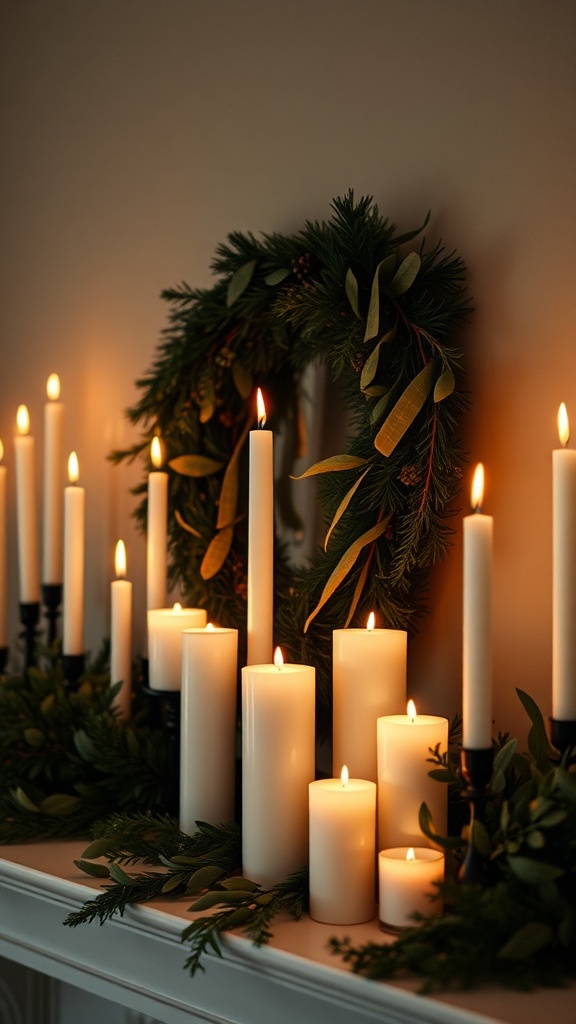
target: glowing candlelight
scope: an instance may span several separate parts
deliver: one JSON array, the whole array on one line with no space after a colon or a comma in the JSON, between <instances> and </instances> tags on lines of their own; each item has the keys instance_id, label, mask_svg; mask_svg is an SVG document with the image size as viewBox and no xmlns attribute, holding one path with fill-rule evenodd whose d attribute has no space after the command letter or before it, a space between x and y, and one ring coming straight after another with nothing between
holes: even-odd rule
<instances>
[{"instance_id":1,"label":"glowing candlelight","mask_svg":"<svg viewBox=\"0 0 576 1024\"><path fill-rule=\"evenodd\" d=\"M58 374L53 373L48 376L46 387L47 401L44 406L43 527L42 572L42 580L45 585L61 584L63 572L63 506L62 502L63 470L63 438L64 408L60 400L60 380Z\"/></svg>"},{"instance_id":2,"label":"glowing candlelight","mask_svg":"<svg viewBox=\"0 0 576 1024\"><path fill-rule=\"evenodd\" d=\"M248 536L248 570L247 587L248 641L247 661L249 665L269 663L272 657L273 627L274 515L273 478L273 436L271 430L265 430L266 411L262 393L258 388L257 397L258 430L250 430Z\"/></svg>"},{"instance_id":3,"label":"glowing candlelight","mask_svg":"<svg viewBox=\"0 0 576 1024\"><path fill-rule=\"evenodd\" d=\"M414 924L410 916L416 911L428 916L442 911L441 901L430 902L429 896L434 892L434 883L442 881L444 876L444 853L428 848L400 847L383 850L379 855L379 917L383 926L397 929Z\"/></svg>"},{"instance_id":4,"label":"glowing candlelight","mask_svg":"<svg viewBox=\"0 0 576 1024\"><path fill-rule=\"evenodd\" d=\"M148 476L147 545L147 610L162 608L166 605L167 573L167 533L168 511L168 473L161 470L163 458L160 438L155 434L150 447L150 457L153 469Z\"/></svg>"},{"instance_id":5,"label":"glowing candlelight","mask_svg":"<svg viewBox=\"0 0 576 1024\"><path fill-rule=\"evenodd\" d=\"M125 719L130 718L132 686L132 583L125 579L127 568L126 548L123 540L118 540L115 550L115 572L117 579L111 582L111 648L110 659L112 684L122 682L121 687L115 699L115 705L120 716Z\"/></svg>"},{"instance_id":6,"label":"glowing candlelight","mask_svg":"<svg viewBox=\"0 0 576 1024\"><path fill-rule=\"evenodd\" d=\"M19 579L20 599L22 603L39 603L40 595L38 552L35 466L35 441L30 432L30 419L27 407L21 404L17 411L16 421L17 433L14 440L15 451L17 520L19 563Z\"/></svg>"},{"instance_id":7,"label":"glowing candlelight","mask_svg":"<svg viewBox=\"0 0 576 1024\"><path fill-rule=\"evenodd\" d=\"M570 437L569 421L566 407L562 402L558 412L558 430L561 447L553 451L553 660L552 687L552 717L557 720L576 720L576 470L576 450L566 447Z\"/></svg>"},{"instance_id":8,"label":"glowing candlelight","mask_svg":"<svg viewBox=\"0 0 576 1024\"><path fill-rule=\"evenodd\" d=\"M486 749L491 746L492 724L491 706L492 672L492 638L491 615L493 518L481 512L484 496L484 467L479 463L474 475L471 493L472 514L464 518L463 659L463 746L468 749Z\"/></svg>"},{"instance_id":9,"label":"glowing candlelight","mask_svg":"<svg viewBox=\"0 0 576 1024\"><path fill-rule=\"evenodd\" d=\"M79 464L76 452L71 452L68 461L68 474L70 483L64 490L64 540L63 605L63 654L73 656L84 654L84 570L85 548L85 489L78 486L79 472Z\"/></svg>"}]
</instances>

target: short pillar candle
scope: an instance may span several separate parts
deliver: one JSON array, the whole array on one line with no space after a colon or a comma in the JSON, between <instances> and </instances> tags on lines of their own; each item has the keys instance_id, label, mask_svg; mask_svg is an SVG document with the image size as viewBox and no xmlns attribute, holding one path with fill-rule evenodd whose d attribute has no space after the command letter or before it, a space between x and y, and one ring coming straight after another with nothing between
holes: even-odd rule
<instances>
[{"instance_id":1,"label":"short pillar candle","mask_svg":"<svg viewBox=\"0 0 576 1024\"><path fill-rule=\"evenodd\" d=\"M172 608L148 609L149 685L150 689L172 691L181 690L182 676L182 633L185 629L206 626L207 616L205 609L184 608L177 602Z\"/></svg>"},{"instance_id":2,"label":"short pillar candle","mask_svg":"<svg viewBox=\"0 0 576 1024\"><path fill-rule=\"evenodd\" d=\"M440 851L424 847L409 848L401 847L383 850L379 855L379 914L380 922L383 927L395 930L415 924L411 916L415 911L429 916L441 912L442 906L440 899L432 902L429 898L435 890L434 883L443 881L444 875L444 854Z\"/></svg>"}]
</instances>

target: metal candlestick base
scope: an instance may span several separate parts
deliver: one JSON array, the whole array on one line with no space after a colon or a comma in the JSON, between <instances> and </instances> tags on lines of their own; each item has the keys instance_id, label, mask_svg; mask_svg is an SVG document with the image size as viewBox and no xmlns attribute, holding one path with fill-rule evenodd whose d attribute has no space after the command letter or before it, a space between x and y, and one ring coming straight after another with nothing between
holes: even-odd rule
<instances>
[{"instance_id":1,"label":"metal candlestick base","mask_svg":"<svg viewBox=\"0 0 576 1024\"><path fill-rule=\"evenodd\" d=\"M178 690L162 690L144 686L142 692L151 700L151 715L152 721L156 727L165 728L168 740L168 758L167 801L166 812L175 818L179 816L180 779L181 694Z\"/></svg>"},{"instance_id":2,"label":"metal candlestick base","mask_svg":"<svg viewBox=\"0 0 576 1024\"><path fill-rule=\"evenodd\" d=\"M0 675L4 674L7 666L9 651L9 647L0 647Z\"/></svg>"},{"instance_id":3,"label":"metal candlestick base","mask_svg":"<svg viewBox=\"0 0 576 1024\"><path fill-rule=\"evenodd\" d=\"M462 882L482 884L486 878L486 860L478 851L473 841L474 827L475 822L483 822L484 818L487 795L487 788L491 778L493 765L493 747L485 749L461 749L461 770L467 785L463 795L470 805L469 843L466 856L459 870L458 879Z\"/></svg>"},{"instance_id":4,"label":"metal candlestick base","mask_svg":"<svg viewBox=\"0 0 576 1024\"><path fill-rule=\"evenodd\" d=\"M62 584L42 584L42 600L46 610L45 614L48 624L48 644L52 646L57 636L57 622L59 615L59 610L62 600Z\"/></svg>"},{"instance_id":5,"label":"metal candlestick base","mask_svg":"<svg viewBox=\"0 0 576 1024\"><path fill-rule=\"evenodd\" d=\"M576 720L561 720L550 718L550 740L552 745L562 756L568 751L573 750L572 756L569 758L568 763L572 764L576 762Z\"/></svg>"},{"instance_id":6,"label":"metal candlestick base","mask_svg":"<svg viewBox=\"0 0 576 1024\"><path fill-rule=\"evenodd\" d=\"M27 670L35 666L36 662L35 650L37 635L37 627L40 616L40 602L20 602L19 606L20 618L21 623L24 628L21 634L25 642L25 669Z\"/></svg>"},{"instance_id":7,"label":"metal candlestick base","mask_svg":"<svg viewBox=\"0 0 576 1024\"><path fill-rule=\"evenodd\" d=\"M64 654L62 657L62 666L64 686L72 690L77 689L79 681L84 671L85 663L85 654L71 655Z\"/></svg>"}]
</instances>

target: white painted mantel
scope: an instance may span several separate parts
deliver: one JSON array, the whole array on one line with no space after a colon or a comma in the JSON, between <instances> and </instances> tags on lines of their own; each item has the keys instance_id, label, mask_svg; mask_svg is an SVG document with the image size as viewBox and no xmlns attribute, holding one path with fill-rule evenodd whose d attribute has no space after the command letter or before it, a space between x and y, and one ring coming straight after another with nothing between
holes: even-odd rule
<instances>
[{"instance_id":1,"label":"white painted mantel","mask_svg":"<svg viewBox=\"0 0 576 1024\"><path fill-rule=\"evenodd\" d=\"M416 985L374 983L353 975L325 949L327 938L340 930L308 920L275 922L271 946L258 949L241 935L227 935L222 960L212 954L205 959L206 970L192 979L183 968L186 950L179 941L187 916L185 900L129 908L122 918L72 929L61 925L66 915L84 902L98 883L79 873L72 862L81 855L84 843L68 841L1 848L0 866L0 957L83 991L88 999L97 996L129 1009L131 1021L144 1014L168 1024L308 1024L495 1024L537 1024L551 1016L556 1024L573 1024L576 1020L576 988L520 994L494 989L427 997L416 994ZM357 941L383 938L375 923L343 929ZM60 1024L59 1020L46 1015L46 1024Z\"/></svg>"}]
</instances>

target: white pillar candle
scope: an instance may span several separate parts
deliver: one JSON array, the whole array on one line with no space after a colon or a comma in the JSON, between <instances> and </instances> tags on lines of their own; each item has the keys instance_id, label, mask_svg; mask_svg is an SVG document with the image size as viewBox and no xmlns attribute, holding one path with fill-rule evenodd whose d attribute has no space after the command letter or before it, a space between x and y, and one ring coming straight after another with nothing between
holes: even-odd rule
<instances>
[{"instance_id":1,"label":"white pillar candle","mask_svg":"<svg viewBox=\"0 0 576 1024\"><path fill-rule=\"evenodd\" d=\"M562 448L553 450L553 663L552 686L552 716L558 720L576 720L576 450L567 448L570 433L565 404L561 404L558 415L558 429Z\"/></svg>"},{"instance_id":2,"label":"white pillar candle","mask_svg":"<svg viewBox=\"0 0 576 1024\"><path fill-rule=\"evenodd\" d=\"M155 609L164 608L166 604L167 582L167 526L168 492L168 474L160 469L162 462L160 439L156 436L152 439L150 456L155 469L148 474L147 542L147 609Z\"/></svg>"},{"instance_id":3,"label":"white pillar candle","mask_svg":"<svg viewBox=\"0 0 576 1024\"><path fill-rule=\"evenodd\" d=\"M124 719L130 719L132 691L132 583L124 578L127 570L125 544L120 540L116 544L115 559L115 573L118 578L111 583L111 629L110 678L112 684L123 683L115 699L115 706L120 717Z\"/></svg>"},{"instance_id":4,"label":"white pillar candle","mask_svg":"<svg viewBox=\"0 0 576 1024\"><path fill-rule=\"evenodd\" d=\"M471 502L474 512L463 519L463 748L468 749L486 749L491 747L492 737L492 638L491 613L493 518L481 513L484 491L484 468L480 463L476 468L473 481Z\"/></svg>"},{"instance_id":5,"label":"white pillar candle","mask_svg":"<svg viewBox=\"0 0 576 1024\"><path fill-rule=\"evenodd\" d=\"M186 629L206 626L207 619L206 610L195 608L184 608L177 602L172 608L149 609L148 616L149 687L153 689L164 690L180 690L182 679L182 632Z\"/></svg>"},{"instance_id":6,"label":"white pillar candle","mask_svg":"<svg viewBox=\"0 0 576 1024\"><path fill-rule=\"evenodd\" d=\"M217 627L209 623L206 628L186 629L182 635L182 694L181 717L180 804L180 829L189 834L195 833L197 820L217 824L234 820L235 790L235 752L236 746L238 634L236 629Z\"/></svg>"},{"instance_id":7,"label":"white pillar candle","mask_svg":"<svg viewBox=\"0 0 576 1024\"><path fill-rule=\"evenodd\" d=\"M0 465L0 650L8 647L7 628L7 563L6 559L7 549L7 535L6 508L7 494L6 489L7 469L5 465ZM0 463L4 455L4 447L0 439Z\"/></svg>"},{"instance_id":8,"label":"white pillar candle","mask_svg":"<svg viewBox=\"0 0 576 1024\"><path fill-rule=\"evenodd\" d=\"M265 430L266 416L262 395L258 388L258 429L249 432L249 477L247 611L247 661L248 665L267 664L272 661L273 641L273 618L274 516L273 483L273 436L271 430Z\"/></svg>"},{"instance_id":9,"label":"white pillar candle","mask_svg":"<svg viewBox=\"0 0 576 1024\"><path fill-rule=\"evenodd\" d=\"M19 562L19 594L21 603L37 603L40 599L35 474L35 444L33 436L29 434L30 422L26 405L20 405L17 412L17 434L14 441L15 450L17 523Z\"/></svg>"},{"instance_id":10,"label":"white pillar candle","mask_svg":"<svg viewBox=\"0 0 576 1024\"><path fill-rule=\"evenodd\" d=\"M315 669L306 665L284 664L276 655L276 663L244 667L242 671L242 754L243 776L242 843L243 874L266 887L285 879L290 873L308 862L308 785L315 777Z\"/></svg>"},{"instance_id":11,"label":"white pillar candle","mask_svg":"<svg viewBox=\"0 0 576 1024\"><path fill-rule=\"evenodd\" d=\"M347 765L350 776L377 781L377 768L376 720L383 715L400 713L406 705L406 663L407 635L405 630L374 629L374 614L370 615L366 629L338 629L333 632L333 774L337 774L343 764Z\"/></svg>"},{"instance_id":12,"label":"white pillar candle","mask_svg":"<svg viewBox=\"0 0 576 1024\"><path fill-rule=\"evenodd\" d=\"M79 473L78 461L75 451L69 455L68 472L70 483L64 490L64 545L63 600L63 654L68 657L84 654L84 571L85 549L85 490L77 484Z\"/></svg>"},{"instance_id":13,"label":"white pillar candle","mask_svg":"<svg viewBox=\"0 0 576 1024\"><path fill-rule=\"evenodd\" d=\"M444 853L428 848L412 848L402 847L383 850L379 855L379 917L382 925L394 929L415 925L410 916L416 911L428 916L440 913L442 908L441 900L430 902L429 895L435 892L434 882L441 882L444 877Z\"/></svg>"},{"instance_id":14,"label":"white pillar candle","mask_svg":"<svg viewBox=\"0 0 576 1024\"><path fill-rule=\"evenodd\" d=\"M426 802L431 812L438 832L445 835L447 820L447 787L429 778L428 772L434 767L427 760L430 756L429 750L440 744L441 751L446 751L448 743L448 720L441 717L417 714L414 705L410 700L407 714L380 717L377 724L378 760L378 849L403 845L423 845L424 840L419 825L419 810L422 802Z\"/></svg>"},{"instance_id":15,"label":"white pillar candle","mask_svg":"<svg viewBox=\"0 0 576 1024\"><path fill-rule=\"evenodd\" d=\"M340 778L318 780L309 784L310 841L309 846L310 868L310 916L317 921L338 925L355 924L371 920L375 915L375 876L376 786L371 780L349 779L345 766Z\"/></svg>"},{"instance_id":16,"label":"white pillar candle","mask_svg":"<svg viewBox=\"0 0 576 1024\"><path fill-rule=\"evenodd\" d=\"M57 374L50 374L47 383L47 401L44 407L44 452L43 527L42 582L46 584L61 584L63 576L63 503L62 499L63 473L63 404L59 401L60 389L60 382Z\"/></svg>"}]
</instances>

